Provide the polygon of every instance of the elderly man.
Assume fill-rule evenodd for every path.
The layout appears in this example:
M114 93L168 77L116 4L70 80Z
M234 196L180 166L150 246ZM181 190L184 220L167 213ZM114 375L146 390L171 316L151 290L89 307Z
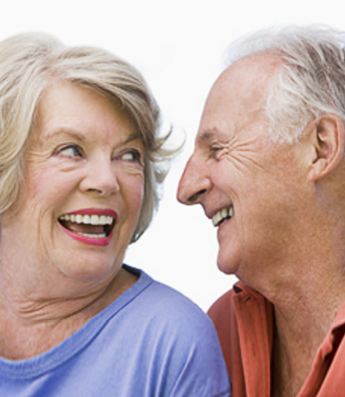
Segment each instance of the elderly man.
M333 397L345 395L345 246L345 35L321 27L277 29L248 38L231 49L235 57L213 86L206 103L195 145L195 150L188 162L180 183L178 197L184 204L200 204L217 229L219 245L218 266L225 274L235 274L240 281L213 305L209 313L215 324L226 360L234 397L304 396Z

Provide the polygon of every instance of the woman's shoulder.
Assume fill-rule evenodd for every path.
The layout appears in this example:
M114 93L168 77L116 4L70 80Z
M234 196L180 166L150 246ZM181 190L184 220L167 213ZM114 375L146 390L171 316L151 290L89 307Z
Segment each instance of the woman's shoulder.
M143 282L146 286L126 308L121 315L123 320L117 322L117 329L124 326L124 331L131 344L131 349L137 350L136 357L150 357L149 361L153 363L165 374L163 378L169 377L173 390L170 395L211 396L228 396L229 390L228 380L225 365L216 332L211 319L193 302L187 297L169 286L154 280L145 273L141 272L137 287Z
M140 291L136 298L128 308L130 310L138 310L142 313L145 313L145 317L151 321L158 321L169 324L171 327L176 328L183 324L187 333L188 328L204 328L213 327L212 323L206 313L190 299L175 289L163 283L156 281L143 271L140 271L140 276L136 286ZM145 287L140 289L141 284ZM140 270L134 269L138 272Z

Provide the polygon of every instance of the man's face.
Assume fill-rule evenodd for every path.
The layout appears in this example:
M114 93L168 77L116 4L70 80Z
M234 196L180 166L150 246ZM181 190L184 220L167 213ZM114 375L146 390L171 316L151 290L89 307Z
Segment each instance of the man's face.
M275 72L281 65L279 58L268 55L257 55L242 59L234 64L223 73L216 82L210 93L206 103L195 145L195 150L188 163L181 179L177 199L186 204L202 204L206 214L218 229L219 250L218 265L222 272L234 274L250 283L251 279L268 271L269 265L280 261L280 257L286 254L290 244L303 196L302 189L305 179L301 154L302 146L275 145L268 138L269 123L265 115L265 108L268 92L267 88Z

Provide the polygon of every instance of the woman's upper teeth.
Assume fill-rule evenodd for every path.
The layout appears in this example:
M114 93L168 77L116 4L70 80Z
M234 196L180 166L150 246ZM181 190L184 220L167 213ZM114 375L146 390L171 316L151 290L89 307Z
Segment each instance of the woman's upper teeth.
M84 223L82 224L101 225L110 225L114 222L114 218L110 216L101 215L89 214L91 215L85 214L87 215L77 214L66 214L59 217L60 220L74 222L79 224Z
M233 206L232 206L228 208L224 208L216 213L212 218L213 225L216 227L220 225L220 224L223 220L231 218L233 216L234 212Z

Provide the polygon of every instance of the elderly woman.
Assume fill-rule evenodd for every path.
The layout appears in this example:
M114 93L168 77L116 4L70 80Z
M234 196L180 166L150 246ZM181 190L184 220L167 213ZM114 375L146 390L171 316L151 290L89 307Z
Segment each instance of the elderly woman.
M159 112L154 100L140 74L129 64L102 50L93 48L67 48L48 35L30 34L13 37L0 43L0 182L1 186L0 207L0 395L13 396L208 396L229 396L229 389L225 366L213 327L205 315L187 299L169 288L154 281L142 271L123 265L123 258L128 245L138 239L148 226L157 203L157 185L165 178L159 163L166 158L162 146L165 139L158 138Z

